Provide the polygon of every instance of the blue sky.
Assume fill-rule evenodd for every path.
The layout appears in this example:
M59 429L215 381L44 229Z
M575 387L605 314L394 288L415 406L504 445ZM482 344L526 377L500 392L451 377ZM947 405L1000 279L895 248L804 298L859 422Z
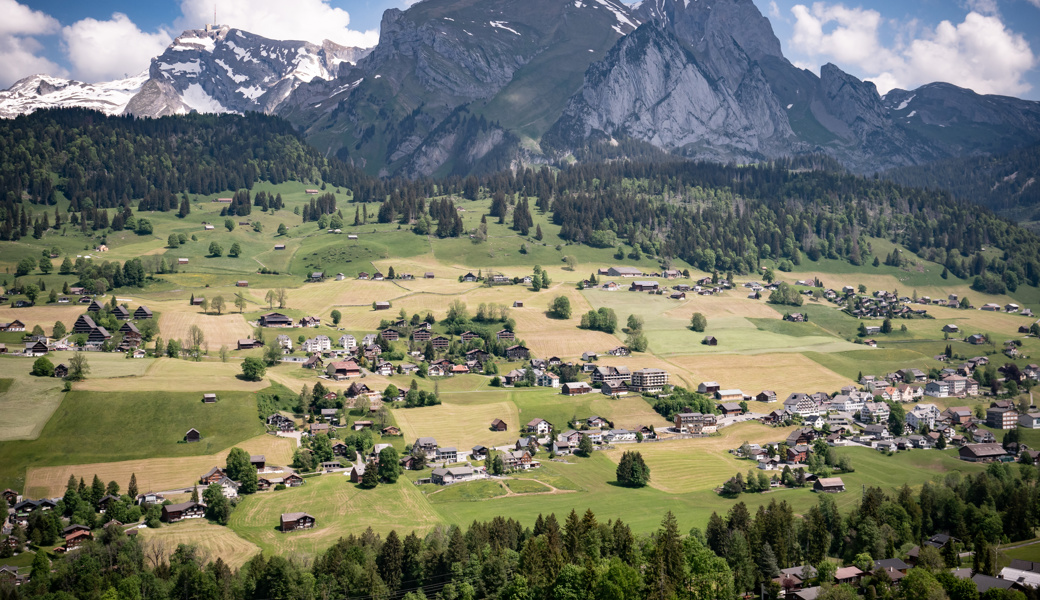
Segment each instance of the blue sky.
M1001 93L1040 101L1040 0L864 0L860 1L754 0L761 12L769 18L787 56L794 64L817 71L823 63L833 62L853 75L874 81L883 93L894 87L911 88L932 81L946 81L985 93ZM3 89L21 77L39 72L91 81L109 80L145 70L151 57L160 53L181 30L211 22L214 0L155 0L147 2L119 0L0 0L0 85ZM371 45L376 41L381 13L388 8L407 8L408 0L216 0L218 21L270 37L319 41L325 38L351 45Z

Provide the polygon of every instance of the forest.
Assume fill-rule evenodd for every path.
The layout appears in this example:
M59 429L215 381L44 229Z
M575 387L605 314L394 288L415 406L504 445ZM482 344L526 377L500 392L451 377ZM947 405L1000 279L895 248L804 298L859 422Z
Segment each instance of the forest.
M109 525L85 548L51 560L43 551L35 556L29 582L19 587L0 582L0 600L28 598L103 600L252 600L337 598L550 599L622 599L653 598L728 599L763 590L773 600L782 592L775 580L782 569L799 568L809 583L821 585L823 600L850 600L861 594L872 600L980 600L973 583L952 576L947 569L960 563L959 551L973 552L967 560L975 572L992 574L997 570L994 544L1028 537L1036 524L1037 466L993 464L985 471L966 477L954 472L927 484L916 493L905 486L892 496L879 488L864 489L859 502L843 515L830 495L821 495L818 503L800 517L784 502L771 501L752 514L743 502L735 503L725 516L712 514L705 530L680 531L671 512L664 515L659 529L649 535L635 535L622 520L601 521L591 511L570 513L561 522L556 515L539 516L531 527L504 516L462 527L439 527L425 534L391 532L384 537L369 530L344 537L313 559L257 555L236 571L190 545L171 547L125 535L121 527ZM109 491L98 480L90 487L71 488L56 510L78 520L96 518L89 508L92 498ZM874 560L903 556L914 545L922 546L915 568L895 587L883 569L875 573ZM868 572L857 588L833 583L838 563L855 565ZM1034 600L1037 593L995 589L981 595L982 600ZM42 517L30 523L29 538L53 535L53 523ZM935 533L949 533L955 540L940 550L921 544Z

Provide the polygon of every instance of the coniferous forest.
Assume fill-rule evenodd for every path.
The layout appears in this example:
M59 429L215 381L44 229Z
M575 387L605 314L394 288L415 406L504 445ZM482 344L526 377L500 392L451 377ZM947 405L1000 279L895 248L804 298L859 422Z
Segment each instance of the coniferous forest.
M146 219L134 220L133 211L185 210L186 194L237 193L236 215L250 210L249 190L258 180L323 182L350 190L352 202L380 202L379 221L409 223L418 234L457 238L465 233L454 209L457 203L493 196L492 216L511 224L520 236L529 235L531 208L550 213L567 241L617 250L619 256L682 259L704 271L755 272L763 258L794 266L826 257L864 266L872 255L869 238L888 238L922 257L940 263L956 277L973 278L976 289L994 293L1040 283L1040 237L984 208L954 199L948 192L908 188L887 181L850 175L837 170L832 162L806 157L747 167L689 162L612 162L553 169L543 167L433 180L380 179L338 159L322 157L282 120L261 115L198 115L150 120L114 117L79 109L42 110L0 124L0 193L0 239L13 239L67 222L83 227L121 229L128 223L149 234ZM335 197L326 193L302 217L314 221L336 209ZM71 202L66 216L52 209L60 190ZM1004 253L986 257L982 249L995 246Z

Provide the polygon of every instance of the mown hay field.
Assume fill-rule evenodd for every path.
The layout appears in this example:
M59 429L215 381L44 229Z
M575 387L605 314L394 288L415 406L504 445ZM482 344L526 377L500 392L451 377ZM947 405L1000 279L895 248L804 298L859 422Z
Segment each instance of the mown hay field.
M0 394L0 427L0 441L17 440L29 440L37 438L48 420L60 404L64 395L62 380L49 377L33 377L30 373L34 359L18 357L1 357L0 362L0 371L6 379L12 379L10 386Z
M748 356L731 354L703 356L673 356L668 360L688 374L694 387L702 381L717 381L723 389L739 389L753 396L764 390L775 391L780 402L793 392L835 391L846 385L852 384L851 377L845 377L800 354L787 353Z
M63 495L70 474L88 481L96 474L105 482L116 480L125 491L132 473L136 475L139 491L162 491L187 487L196 483L199 477L214 466L224 466L230 448L214 454L185 457L163 457L123 461L30 468L26 475L26 491L32 497L50 497ZM288 466L291 462L295 444L294 439L265 435L260 435L234 445L244 449L252 455L264 455L269 465Z
M209 348L210 352L215 353L223 344L232 350L237 349L237 340L251 337L253 329L246 321L242 315L236 312L219 315L213 314L203 314L188 306L183 306L181 311L164 311L159 318L160 335L165 339L188 340L191 326L196 325L201 329L205 337L205 343ZM226 303L233 302L225 298Z
M436 406L393 410L394 416L400 426L406 440L413 440L419 437L428 436L436 438L440 446L454 446L461 450L467 450L478 444L490 447L512 443L520 436L521 425L517 408L512 402L503 401L484 404L471 404L463 405L446 402ZM508 430L504 432L493 432L489 430L492 421L498 417L507 423Z
M109 377L95 376L92 369L92 376L85 380L74 384L75 390L126 392L146 392L157 390L176 392L215 392L226 390L257 392L268 385L264 382L249 382L237 378L241 373L241 360L232 360L226 363L211 359L198 362L169 358L147 359L124 359L121 354L108 356L120 357L125 363L147 367L147 371L120 376L114 375ZM211 356L217 352L211 348Z
M144 545L163 544L169 555L181 544L190 544L196 546L202 561L215 561L218 557L231 568L236 569L244 565L247 561L260 552L260 548L254 543L244 540L228 528L200 519L189 519L181 522L167 525L157 529L144 528L139 530L139 536Z

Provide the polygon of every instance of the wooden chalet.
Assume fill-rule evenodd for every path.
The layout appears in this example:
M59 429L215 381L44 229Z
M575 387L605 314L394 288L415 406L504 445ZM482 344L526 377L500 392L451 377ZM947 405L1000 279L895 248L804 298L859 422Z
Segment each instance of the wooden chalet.
M502 329L496 333L496 338L500 341L515 341L515 333L506 329Z
M506 422L497 418L492 421L490 428L493 431L507 431L508 427Z
M301 512L295 512L293 513L283 513L280 517L280 531L286 532L303 529L312 529L315 525L315 518L307 513Z
M189 501L184 503L164 505L161 512L161 519L163 522L172 523L191 518L200 518L204 516L205 506L199 503Z
M202 437L199 431L194 428L190 428L186 433L184 437L184 441L189 443L201 441Z
M130 319L131 315L130 311L125 307L121 305L117 305L112 311L113 316L114 316L119 320L126 320Z
M152 311L145 306L141 305L134 312L134 319L150 319L154 317Z
M512 361L519 360L526 360L530 359L530 353L529 349L521 345L515 345L507 348L506 351L506 355L507 359Z
M237 342L237 350L248 350L260 348L263 348L263 344L260 340L248 339L239 339Z
M828 493L839 493L845 491L845 485L840 477L832 477L830 478L818 478L812 487L815 492Z
M99 313L104 310L104 306L96 300L91 300L91 301L87 309L88 312L94 312Z
M260 316L259 323L261 327L293 327L293 320L285 315L280 313L270 313Z
M93 536L89 529L85 531L80 529L78 529L65 535L64 547L66 551L78 548L88 542L93 540Z
M450 345L450 341L447 337L439 336L438 337L432 338L430 342L433 348L438 351L443 351L448 349Z
M300 476L295 473L293 473L284 478L283 483L288 487L301 487L304 483L304 479Z
M56 366L55 367L53 376L57 378L63 379L68 376L69 370L65 364L61 363Z
M202 485L207 485L218 482L226 476L224 470L217 466L215 466L202 476L200 477L199 482Z
M88 334L98 326L89 315L84 314L79 316L73 326L72 333L81 334Z

